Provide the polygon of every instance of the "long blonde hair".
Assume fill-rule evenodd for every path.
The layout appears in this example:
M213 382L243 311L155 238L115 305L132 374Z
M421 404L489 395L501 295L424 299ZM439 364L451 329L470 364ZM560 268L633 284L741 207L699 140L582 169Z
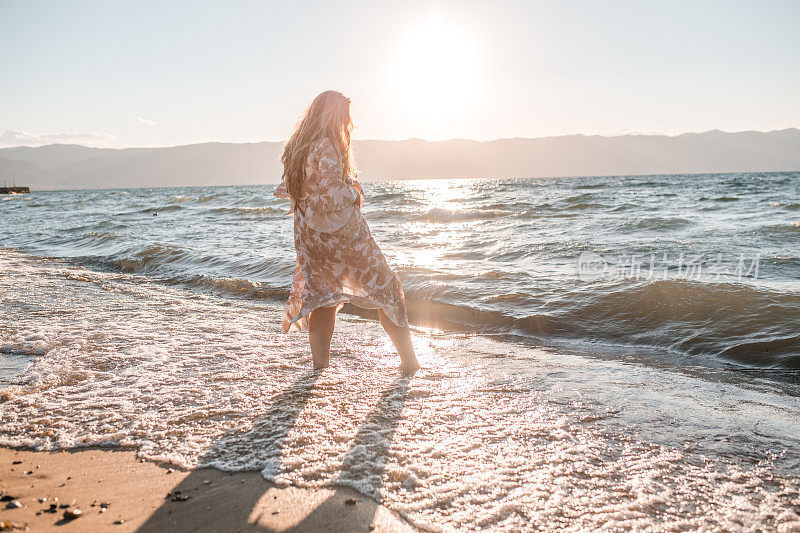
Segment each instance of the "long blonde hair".
M315 143L326 137L330 140L342 163L344 176L350 176L353 171L350 150L350 132L352 128L352 122L350 114L350 99L336 91L324 91L314 99L297 125L285 146L281 159L284 166L283 179L286 183L287 189L293 200L299 200L305 175L305 166L307 158Z

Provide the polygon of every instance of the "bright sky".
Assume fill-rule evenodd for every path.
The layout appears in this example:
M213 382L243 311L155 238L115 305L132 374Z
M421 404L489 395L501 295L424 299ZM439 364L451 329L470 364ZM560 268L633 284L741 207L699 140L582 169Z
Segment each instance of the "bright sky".
M567 134L676 133L711 130L769 130L800 126L800 1L716 1L426 1L250 2L236 1L55 1L3 0L0 11L0 145L72 142L102 146L162 146L208 141L245 142L285 139L307 103L322 89L339 89L352 98L356 138L471 138L532 137Z

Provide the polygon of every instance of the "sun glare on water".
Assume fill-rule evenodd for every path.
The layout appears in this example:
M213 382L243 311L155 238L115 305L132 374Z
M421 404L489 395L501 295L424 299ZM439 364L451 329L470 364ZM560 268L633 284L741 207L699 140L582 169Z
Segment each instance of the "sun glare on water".
M404 119L419 133L413 136L434 140L461 136L459 129L470 114L479 105L482 92L481 49L477 40L467 30L441 18L432 18L409 29L405 37L398 42L395 59L393 84L397 92L396 102Z

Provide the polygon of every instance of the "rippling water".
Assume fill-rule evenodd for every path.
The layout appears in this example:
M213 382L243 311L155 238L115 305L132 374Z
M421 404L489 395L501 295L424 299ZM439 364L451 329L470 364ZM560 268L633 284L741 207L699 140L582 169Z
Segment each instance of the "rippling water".
M0 288L2 292L0 442L46 448L102 444L136 446L142 456L188 466L211 465L227 469L258 469L278 483L351 485L424 526L465 529L648 527L668 529L701 527L787 529L800 526L797 472L800 468L800 333L800 173L511 180L441 180L365 184L365 213L375 237L403 281L424 371L411 380L398 377L390 344L368 314L342 315L334 342L334 366L319 377L310 373L305 336L279 334L279 319L295 259L286 204L270 196L273 186L44 192L0 198ZM579 258L590 256L601 269L579 272Z
M375 236L404 282L413 321L419 325L526 336L540 343L570 343L636 347L682 357L686 363L711 366L740 365L768 368L800 368L800 173L509 180L437 180L367 184L366 215ZM5 198L0 203L2 244L36 253L75 259L81 264L158 277L177 283L208 287L247 297L284 299L294 263L293 240L285 203L271 196L272 186L52 192ZM628 261L634 256L648 268L655 258L652 279L614 274L589 282L580 279L576 268L582 252L594 252L615 261ZM724 272L714 276L679 275L678 268L694 257L708 264L719 258ZM758 255L758 271L744 276ZM741 257L745 268L737 277L735 270Z

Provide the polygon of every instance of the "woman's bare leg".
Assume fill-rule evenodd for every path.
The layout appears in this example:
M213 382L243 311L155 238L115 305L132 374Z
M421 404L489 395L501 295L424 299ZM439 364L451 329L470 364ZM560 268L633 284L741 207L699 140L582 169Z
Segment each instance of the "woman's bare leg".
M410 333L408 326L401 327L393 323L383 311L379 309L378 311L380 322L392 341L400 356L401 362L400 369L406 373L413 373L421 367L416 358Z
M329 366L330 352L330 345L335 325L336 307L322 307L314 310L310 313L309 320L309 338L311 349L314 369L321 369Z

